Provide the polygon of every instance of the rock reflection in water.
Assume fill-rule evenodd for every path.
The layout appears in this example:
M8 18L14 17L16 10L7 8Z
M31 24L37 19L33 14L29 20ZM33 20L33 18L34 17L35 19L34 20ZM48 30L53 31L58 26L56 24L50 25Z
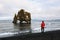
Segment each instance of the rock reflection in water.
M31 33L31 24L21 23L23 24L21 24L17 23L19 24L14 24L15 30L16 28L19 29L20 32L27 32Z

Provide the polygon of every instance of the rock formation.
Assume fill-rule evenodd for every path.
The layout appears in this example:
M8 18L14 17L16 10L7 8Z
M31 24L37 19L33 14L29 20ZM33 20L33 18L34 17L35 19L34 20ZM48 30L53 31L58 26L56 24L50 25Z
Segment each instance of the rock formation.
M25 12L24 9L20 9L22 10L19 10L17 15L15 14L13 21L13 23L17 23L17 20L19 20L21 24L24 20L26 23L31 23L31 14L29 12Z

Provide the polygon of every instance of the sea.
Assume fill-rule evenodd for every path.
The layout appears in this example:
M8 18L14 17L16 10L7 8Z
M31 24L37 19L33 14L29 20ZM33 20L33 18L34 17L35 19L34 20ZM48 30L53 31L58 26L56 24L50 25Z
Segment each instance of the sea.
M12 23L12 20L0 20L0 39L1 37L5 37L14 36L16 34L21 34L34 33L41 33L41 21L43 20L33 20L32 19L31 24L26 24L24 21L21 25L19 22L19 20L17 24ZM55 31L56 30L60 30L60 20L58 21L57 19L56 21L52 20L45 20L44 23L45 21L45 25L44 32Z

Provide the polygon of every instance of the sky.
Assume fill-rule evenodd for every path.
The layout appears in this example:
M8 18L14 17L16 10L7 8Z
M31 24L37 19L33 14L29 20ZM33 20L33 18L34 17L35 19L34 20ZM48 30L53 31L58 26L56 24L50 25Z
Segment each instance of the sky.
M34 19L41 19L45 20L54 19L60 19L60 0L0 0L0 20L3 19L3 20L8 19L13 19L14 14L16 13L17 14L20 9L25 9L23 10L27 11L31 13L31 18Z

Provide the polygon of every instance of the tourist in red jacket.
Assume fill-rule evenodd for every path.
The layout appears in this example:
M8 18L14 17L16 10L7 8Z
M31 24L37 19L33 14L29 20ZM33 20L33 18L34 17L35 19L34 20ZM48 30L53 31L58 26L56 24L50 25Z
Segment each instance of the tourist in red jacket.
M42 21L41 26L41 32L44 32L45 25L44 21Z

